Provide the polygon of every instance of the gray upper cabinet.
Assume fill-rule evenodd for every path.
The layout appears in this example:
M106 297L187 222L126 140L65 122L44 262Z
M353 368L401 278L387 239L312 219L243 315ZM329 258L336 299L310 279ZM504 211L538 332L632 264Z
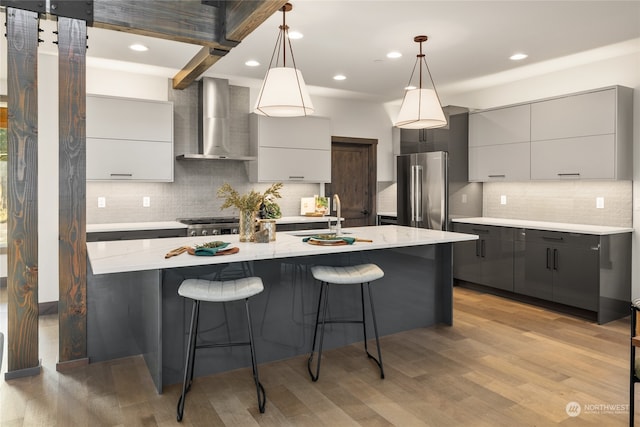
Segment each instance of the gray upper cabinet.
M533 103L531 108L531 180L580 179L632 179L632 89L623 87L612 87L605 89Z
M530 106L528 104L473 113L469 115L469 181L485 182L490 181L519 181L528 180L530 176Z
M614 86L590 91L531 102L526 104L476 112L469 115L469 180L482 182L577 179L622 180L632 180L632 169L633 89L619 86Z
M174 173L173 126L173 104L169 102L91 95L87 95L86 113L87 159L87 180L100 181L112 180L166 182L172 182Z
M249 178L251 182L302 182L319 183L331 181L331 122L327 118L311 116L307 117L275 118L251 114L250 119L250 133L251 155L256 156L258 160L247 162Z
M529 142L530 138L530 104L515 106L496 109L470 114L469 119L469 146L474 147Z

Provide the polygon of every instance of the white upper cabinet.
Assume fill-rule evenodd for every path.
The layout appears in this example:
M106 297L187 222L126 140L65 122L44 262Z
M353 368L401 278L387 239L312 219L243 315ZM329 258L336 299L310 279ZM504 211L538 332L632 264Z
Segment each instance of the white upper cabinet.
M275 118L251 114L250 119L250 129L251 155L256 156L257 160L247 162L250 181L255 182L302 182L319 183L331 181L331 123L329 119L315 116L284 118Z
M604 89L533 103L531 107L531 180L582 179L632 179L632 89L623 87L612 87Z
M469 134L469 181L499 181L554 180L570 179L627 180L632 179L632 169L633 89L617 86L532 102L528 104L470 113Z
M172 182L174 165L173 144L173 104L168 102L123 98L95 95L87 95L86 112L87 160L87 180L119 180Z
M502 182L525 181L529 180L530 174L530 147L529 143L516 143L512 144L493 145L478 147L469 147L469 182L490 182L495 181Z
M475 147L493 145L528 142L530 139L530 104L508 107L469 114L469 147Z
M530 108L528 104L473 113L469 115L469 181L485 182L490 181L516 181L529 180L530 172Z
M616 124L616 89L607 90L570 96L544 101L531 103L531 140L535 141L607 134L615 134Z

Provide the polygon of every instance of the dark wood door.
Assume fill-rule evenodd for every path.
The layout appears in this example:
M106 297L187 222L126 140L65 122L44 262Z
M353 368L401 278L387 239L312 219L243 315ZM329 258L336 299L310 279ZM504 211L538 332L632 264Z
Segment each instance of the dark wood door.
M332 176L331 183L326 186L326 194L331 197L335 194L339 196L341 203L341 214L344 219L343 227L353 227L371 225L375 224L376 157L375 153L377 140L367 139L332 137Z

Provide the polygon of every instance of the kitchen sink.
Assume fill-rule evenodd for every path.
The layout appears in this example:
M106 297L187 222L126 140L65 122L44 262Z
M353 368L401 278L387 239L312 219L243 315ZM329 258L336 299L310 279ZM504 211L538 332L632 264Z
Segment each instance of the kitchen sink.
M290 235L299 237L314 236L324 236L335 235L335 232L331 231L327 229L318 229L314 230L301 230L299 231L285 232ZM353 233L341 231L341 235L348 235Z

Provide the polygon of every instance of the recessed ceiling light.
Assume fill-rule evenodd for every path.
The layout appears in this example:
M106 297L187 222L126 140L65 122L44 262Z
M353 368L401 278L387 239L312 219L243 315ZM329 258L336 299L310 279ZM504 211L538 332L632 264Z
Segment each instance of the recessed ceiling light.
M402 55L401 53L396 51L393 51L386 54L387 58L394 59L396 59L402 57Z
M255 67L260 65L260 63L258 61L254 60L249 60L245 62L245 65L251 67Z
M297 31L292 31L288 32L289 39L294 39L294 40L303 38L303 34Z
M412 90L417 89L417 87L410 85L411 86L407 86L403 89L408 90Z
M131 45L128 47L132 50L140 52L143 52L148 50L148 47L144 45L139 43L136 43Z
M334 80L339 80L339 81L347 79L346 78L346 76L339 74L333 77Z
M518 53L511 55L509 59L516 61L524 59L528 57L528 55L523 53Z

